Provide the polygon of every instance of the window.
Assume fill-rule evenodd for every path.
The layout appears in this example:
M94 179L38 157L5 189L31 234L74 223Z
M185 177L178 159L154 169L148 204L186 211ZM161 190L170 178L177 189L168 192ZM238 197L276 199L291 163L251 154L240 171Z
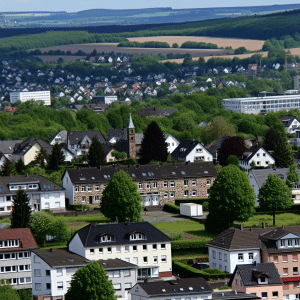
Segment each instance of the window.
M132 288L132 283L125 283L124 288L125 286L125 290L128 290Z
M227 254L224 254L224 261L227 261Z
M222 266L223 265L219 264L219 269L222 270Z
M99 202L100 200L99 196L94 196L95 198L94 197L95 202Z
M211 179L207 179L207 185L211 185Z
M294 286L293 284L294 288L299 288L299 280L298 282L294 282Z
M166 244L161 244L161 249L164 250L166 249Z
M166 181L164 181L164 187L168 187L168 182Z
M184 192L184 197L188 197L189 196L189 192L190 191L186 190Z
M162 263L166 263L167 261L167 256L166 255L162 255L161 257L161 261Z
M46 275L47 277L50 276L50 270L46 270L45 273L46 271Z
M41 269L34 269L34 277L41 277Z
M170 192L170 198L174 198L175 196L175 192Z
M293 275L297 275L298 273L298 267L293 267Z
M278 291L274 291L272 292L273 298L278 298Z
M280 246L283 247L285 246L285 241L284 240L280 240Z
M103 254L103 248L99 248L99 253L102 254Z
M244 261L243 254L244 253L238 253L238 261Z
M136 264L137 266L138 262L138 257L133 257L133 264Z
M193 179L192 182L192 186L196 186L197 184L196 179Z
M293 260L294 261L298 261L298 256L299 255L295 254L293 256L292 254Z
M188 180L184 180L184 186L188 186L189 182Z
M143 261L145 264L148 263L148 257L143 257Z
M153 188L158 188L158 183L156 182L153 183Z
M124 272L124 277L129 277L130 275L130 270L128 269L126 269L122 272Z
M253 253L249 253L249 260L253 260L253 256L254 257Z
M107 248L108 253L112 253L112 248L110 247Z
M152 244L153 250L157 250L157 244L153 244L153 246Z
M213 268L216 268L216 263L213 263Z
M283 255L282 258L282 262L288 262L288 256L287 255Z
M259 155L261 154L257 153L257 157L261 156Z
M63 276L63 270L61 269L57 269L57 276Z
M40 263L40 258L39 257L35 255L34 258L34 262L36 263Z
M290 239L288 239L288 247L292 247L292 240Z
M82 196L82 203L85 203L86 201L86 196Z
M299 247L299 239L295 239L295 246L298 247Z
M149 182L147 183L146 184L146 189L150 189L151 187L151 183Z
M170 187L175 187L175 182L174 181L170 181Z
M262 292L261 295L262 298L267 298L267 292Z
M278 263L278 256L274 256L273 259L274 259L274 263Z
M216 258L216 251L213 250L212 252L213 258Z
M98 185L95 186L95 191L100 191L100 186Z
M58 290L62 290L63 288L63 282L57 282L57 288Z
M288 268L283 268L283 275L286 275L284 276L288 275Z
M79 192L79 186L75 186L75 192Z
M133 251L136 252L137 250L137 245L134 245L133 247Z
M147 245L143 245L143 251L147 251Z
M86 191L86 187L85 186L81 186L81 192L85 192Z
M195 190L192 191L192 196L195 197L197 196L197 191Z
M119 278L120 276L120 271L118 270L114 271L113 272L113 277L115 278Z
M51 289L51 283L46 283L46 288L47 290Z
M153 263L156 264L158 263L158 258L159 257L155 256L153 258Z
M237 278L236 280L236 284L238 287L239 283L239 280Z
M116 283L118 284L113 284L113 288L116 290L121 290L121 283Z
M41 290L41 283L35 283L35 290Z
M121 250L120 246L117 246L116 248L116 252L119 253L121 252Z
M88 185L87 191L90 192L92 192L92 185Z
M95 249L90 249L90 253L91 255L95 254Z
M222 260L222 254L223 253L219 252L219 260Z
M125 246L125 252L129 252L129 246Z
M164 198L168 198L168 192L164 192Z

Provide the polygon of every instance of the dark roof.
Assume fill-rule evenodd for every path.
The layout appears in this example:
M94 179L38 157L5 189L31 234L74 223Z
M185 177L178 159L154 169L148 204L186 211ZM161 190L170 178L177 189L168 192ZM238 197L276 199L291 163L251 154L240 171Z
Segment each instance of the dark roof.
M227 249L251 249L255 248L259 249L259 244L258 235L254 232L246 230L242 230L234 228L229 228L224 231L218 235L211 241L208 244L208 245L220 248Z
M19 239L19 247L7 248L0 248L0 252L6 252L10 251L23 250L38 249L38 246L34 238L30 229L28 228L20 228L16 229L1 229L0 232L0 239L1 241L5 240L14 239Z
M207 151L209 152L200 142L192 140L184 140L180 142L180 143L174 150L172 153L172 157L185 157L199 144Z
M264 233L260 236L266 239L272 240L276 240L290 233L290 231L288 231L285 229L281 227L280 229L280 227L269 231L270 232ZM299 229L299 234L300 232L300 227Z
M0 195L3 194L15 194L17 190L11 191L9 189L9 183L18 184L26 183L24 184L36 183L39 185L38 189L32 189L28 191L30 192L34 192L38 191L47 192L63 190L65 190L65 188L50 180L40 175L20 175L18 176L4 176L0 177Z
M261 299L261 298L257 296L252 294L248 294L240 292L232 291L225 291L227 290L220 292L213 292L212 297L212 299L217 300L243 300L241 299L252 300Z
M216 154L219 149L220 149L223 142L227 137L226 133L225 135L222 136L218 139L210 144L206 146L206 150L207 149L214 155Z
M65 267L84 266L90 262L90 261L83 257L67 250L68 249L61 249L57 250L52 250L54 251L46 250L34 250L33 252L37 255L43 260L51 267L53 268L58 267Z
M68 140L70 145L80 144L85 136L88 136L91 141L95 136L101 143L105 142L105 140L102 134L99 130L94 130L96 131L73 131L69 132L68 136Z
M257 278L261 275L268 277L268 285L278 285L283 284L280 278L280 276L277 269L274 264L275 263L259 263L261 264L257 264L237 265L229 284L230 285L237 271L241 277L241 281L242 281L244 286L257 286L258 282Z
M217 176L217 172L213 163L211 162L200 162L198 163L180 163L157 165L144 165L105 167L97 168L69 169L65 170L67 171L73 184L96 183L105 183L109 182L115 173L121 169L130 175L134 181L155 180L161 179L164 180L183 178L196 178L215 177Z
M31 137L20 143L16 143L15 146L14 150L14 154L22 154L24 155L33 145L37 143L45 150L46 150L47 155L51 155L53 146L49 144L41 139L39 138Z
M125 129L108 129L107 132L107 141L109 141L114 137L117 139L115 140L119 140L123 135L127 133L127 128L123 128Z
M169 281L163 281L149 282L137 283L130 291L133 295L136 287L139 286L151 297L156 297L160 295L163 297L167 295L172 295L176 296L183 295L195 294L204 293L212 293L212 290L208 283L202 278L184 278L186 279L181 279Z
M124 261L120 259L116 258L116 259L98 260L98 264L99 263L103 266L105 270L123 269L127 269L138 268L138 266L134 264Z
M78 234L84 247L98 247L102 245L105 246L116 245L133 244L131 243L140 244L149 243L170 242L172 241L169 237L148 222L136 222L130 223L130 221L128 226L127 223L119 223L103 224L99 225L93 224L88 225L81 229L76 232L75 235ZM136 232L141 233L145 235L146 240L141 240L129 241L129 235ZM97 240L100 236L105 234L110 235L114 237L113 241L109 242L99 243Z
M22 140L3 140L5 141L0 141L0 152L2 152L4 154L12 154L14 151L15 145L18 144L22 143Z
M289 127L291 124L295 119L299 122L300 122L295 116L291 115L284 115L286 116L282 116L280 119L283 123L285 127Z
M60 131L53 135L50 139L50 143L53 141L58 134L62 137L63 140L67 141L67 137L68 133L67 130L63 130L61 131Z
M263 147L259 146L255 146L257 145L253 146L244 152L243 156L239 159L244 161L248 161L261 149L262 149L267 153L270 155Z
M177 108L159 109L158 109L155 107L151 108L140 108L138 112L140 116L146 117L153 116L160 117L164 117L169 116L176 112L178 112L178 110Z

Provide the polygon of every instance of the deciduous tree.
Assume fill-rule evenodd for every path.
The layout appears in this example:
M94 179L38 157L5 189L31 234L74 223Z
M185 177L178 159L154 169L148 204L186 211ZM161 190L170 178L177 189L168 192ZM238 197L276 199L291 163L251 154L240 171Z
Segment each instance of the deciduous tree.
M30 200L26 193L21 189L19 189L16 194L13 197L12 217L11 222L11 228L25 228L29 227L29 222L31 213L31 209L29 205Z
M261 187L259 194L259 203L261 208L265 210L271 210L273 213L273 226L275 226L275 216L276 210L281 210L289 208L292 204L292 195L290 190L283 180L279 178L276 174L269 174L268 179L265 184L265 185Z
M107 185L103 193L101 205L100 210L105 216L113 221L117 220L120 222L125 222L128 218L133 222L141 220L142 205L141 207L142 198L137 191L137 185L133 181L131 177L127 173L121 170L116 172L111 180Z
M66 295L65 296L65 300L80 300L84 299L93 300L116 300L117 296L114 296L115 291L113 287L112 283L109 279L102 265L95 261L88 264L84 267L79 268L75 273L71 282L71 286Z
M255 197L254 191L250 184L246 173L242 171L236 166L232 165L228 165L220 170L220 171L210 190L209 203L209 214L205 223L206 230L213 232L218 232L223 230L232 225L234 221L243 222L247 221L254 213Z
M87 155L87 159L89 163L89 165L93 167L97 167L106 163L106 156L103 145L102 144L96 137L94 137L91 144Z

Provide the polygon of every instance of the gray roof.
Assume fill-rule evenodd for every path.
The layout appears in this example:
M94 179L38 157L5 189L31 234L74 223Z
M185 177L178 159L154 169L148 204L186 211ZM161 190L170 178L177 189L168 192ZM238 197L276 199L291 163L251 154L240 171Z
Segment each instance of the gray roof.
M102 134L99 130L94 130L96 131L73 131L69 132L68 137L68 138L70 145L77 145L81 143L85 136L88 136L91 141L95 136L101 143L105 142L105 140Z
M108 183L116 172L117 172L121 169L130 175L134 181L157 180L161 179L162 180L192 178L196 178L217 177L217 172L213 162L199 162L197 163L180 163L157 165L149 165L117 166L93 168L86 168L80 169L70 168L65 171L69 174L71 182L74 184Z
M192 140L184 140L180 142L180 143L174 150L172 153L172 159L174 160L178 160L175 158L182 157L184 158L199 144L207 151L209 152L200 142Z
M50 155L52 152L52 148L54 147L41 139L39 138L31 137L20 143L17 143L15 144L14 155L23 155L28 151L30 150L33 145L37 143L45 150L46 150L47 155Z
M0 141L0 152L2 152L4 154L12 154L14 151L15 145L18 144L22 143L22 140L3 140L5 141Z
M206 146L206 149L210 151L213 155L215 155L219 149L220 149L223 142L227 137L226 133L225 135L222 136L218 139L210 144Z
M151 116L162 117L166 117L171 115L176 112L178 112L178 110L177 108L159 109L158 109L155 107L151 108L140 108L138 112L140 116L147 117Z
M237 271L239 273L244 286L255 286L259 285L258 280L259 277L267 277L268 279L268 285L281 285L283 284L277 269L274 264L275 263L259 263L259 264L237 265L229 284L231 283Z
M79 237L84 247L96 247L116 245L137 244L154 243L158 243L171 242L172 240L166 235L151 224L147 222L130 222L128 223L118 223L102 224L98 225L96 224L92 224L88 225L81 229L77 231L74 235L78 234ZM140 233L145 235L146 240L138 240L130 241L129 237L131 233ZM112 241L103 243L99 242L99 238L103 235L108 235L113 236Z
M134 264L124 261L120 259L116 258L116 259L98 260L98 264L99 263L103 266L105 270L123 269L127 269L138 268L138 266Z
M276 174L277 176L285 181L286 181L287 177L287 174L289 170L289 168L277 168L275 169L252 169L251 172L260 190L260 188L266 183L269 174Z
M68 134L67 130L63 130L61 131L60 131L51 137L50 142L51 143L55 137L59 134L65 142L66 140L67 142L67 138Z
M133 123L131 114L130 112L129 123L128 128L135 128Z
M171 294L173 297L187 295L203 294L212 293L212 290L208 283L202 278L186 278L182 279L168 281L164 281L148 282L138 283L128 292L135 295L135 290L139 287L144 290L147 295L151 297L157 297L159 296L164 297L168 295L170 298Z
M118 140L125 134L127 133L127 128L123 128L125 129L108 129L107 132L107 141L109 141L114 137Z
M212 299L217 300L239 300L243 299L248 300L252 300L261 299L261 298L253 294L248 294L240 292L232 291L227 291L225 290L221 292L213 292L212 297Z
M291 124L295 119L299 122L300 122L295 116L291 115L284 115L286 116L282 116L280 119L283 123L285 127L289 127Z

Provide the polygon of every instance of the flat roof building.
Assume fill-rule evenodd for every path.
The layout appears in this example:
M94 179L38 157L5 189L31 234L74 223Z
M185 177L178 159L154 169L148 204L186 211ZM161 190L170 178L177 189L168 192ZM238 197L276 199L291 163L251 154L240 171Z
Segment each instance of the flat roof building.
M291 109L300 109L300 94L295 95L287 95L273 96L259 97L239 98L235 98L223 99L223 108L239 113L254 114L265 114L269 112L276 112L282 110L288 111Z
M25 102L30 100L37 101L43 101L44 103L44 105L51 105L51 102L50 91L36 91L32 92L10 92L10 103L15 103L18 101Z

